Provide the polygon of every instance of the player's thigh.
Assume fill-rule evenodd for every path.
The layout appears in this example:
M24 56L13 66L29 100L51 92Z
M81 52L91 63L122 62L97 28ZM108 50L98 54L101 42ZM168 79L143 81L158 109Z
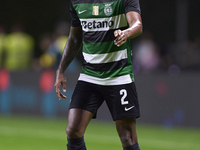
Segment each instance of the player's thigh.
M116 127L117 130L120 135L125 133L134 134L136 133L136 118L134 117L130 118L128 118L117 120L115 121Z
M67 133L68 137L76 138L77 137L83 136L83 135L88 124L92 117L95 116L96 113L98 109L103 102L102 94L99 92L98 87L99 86L86 82L82 81L78 81L75 89L73 93L69 107L68 120Z
M66 131L68 136L68 137L73 138L82 137L84 134L88 124L89 124L90 121L93 115L94 114L86 110L74 108L72 109L70 109L68 113L68 123Z
M86 110L74 108L72 109L70 109L68 113L68 126L71 126L78 129L79 128L85 128L87 126L91 119L93 115L94 114Z
M123 145L125 147L132 145L138 142L137 138L136 127L136 118L124 118L126 119L116 120L115 122L117 131Z

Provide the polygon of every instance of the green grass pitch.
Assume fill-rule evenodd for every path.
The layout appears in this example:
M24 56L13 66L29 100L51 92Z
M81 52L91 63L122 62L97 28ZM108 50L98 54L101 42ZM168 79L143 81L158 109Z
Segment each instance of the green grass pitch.
M66 139L65 130L67 123L66 119L48 119L31 117L7 116L0 116L0 150L66 150ZM151 126L138 124L137 128L139 141L141 149L142 150L200 150L200 129L182 128L165 129L159 126ZM86 132L85 137L86 144L88 150L122 150L122 149L115 127L114 122L104 122L96 121L92 120Z

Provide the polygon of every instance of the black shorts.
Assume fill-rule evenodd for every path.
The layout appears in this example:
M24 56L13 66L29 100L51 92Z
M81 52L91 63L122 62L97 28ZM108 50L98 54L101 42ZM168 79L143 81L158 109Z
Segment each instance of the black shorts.
M74 108L78 108L86 110L91 112L94 114L93 118L96 118L97 111L104 101L106 101L106 103L112 116L113 120L118 120L126 118L135 117L137 118L140 117L140 113L138 99L135 85L134 81L133 83L121 85L107 86L98 85L82 81L78 81L75 90L74 90L70 104L69 109Z

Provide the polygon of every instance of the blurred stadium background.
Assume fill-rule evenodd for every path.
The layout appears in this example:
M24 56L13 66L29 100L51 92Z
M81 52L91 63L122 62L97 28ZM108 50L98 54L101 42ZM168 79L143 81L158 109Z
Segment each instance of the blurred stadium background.
M82 57L80 53L65 72L68 80L67 85L67 100L58 101L54 89L55 71L61 58L63 47L68 38L70 25L69 4L69 0L60 0L56 1L50 0L42 0L38 1L30 0L1 0L0 3L0 150L30 150L35 149L42 150L46 149L51 150L65 149L66 140L65 131L69 101L81 68ZM199 18L200 10L200 0L140 0L144 30L143 34L132 41L134 69L135 78L141 107L141 118L138 119L138 133L140 144L142 149L155 150L186 150L188 149L199 150L200 128L200 34L200 22ZM88 148L97 150L104 149L121 149L121 147L115 128L108 111L104 103L98 113L98 119L92 122L85 135Z

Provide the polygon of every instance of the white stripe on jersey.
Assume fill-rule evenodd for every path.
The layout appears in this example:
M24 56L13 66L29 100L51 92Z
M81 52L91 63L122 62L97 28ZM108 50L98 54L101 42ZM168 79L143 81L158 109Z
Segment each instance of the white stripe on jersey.
M100 85L117 85L128 84L133 82L129 74L127 75L117 77L105 78L101 79L103 78L99 78L91 76L81 73L78 80L81 81L89 82L92 83Z
M84 19L80 19L81 24L82 26L82 30L86 32L91 31L107 31L111 29L117 29L121 27L125 27L127 26L127 22L126 15L124 14L119 14L121 15L112 16L114 17L102 18L94 18Z
M107 63L117 61L124 59L126 59L128 57L127 54L127 49L123 50L122 50L115 52L108 53L104 54L88 54L83 52L84 60L88 63L94 64Z

